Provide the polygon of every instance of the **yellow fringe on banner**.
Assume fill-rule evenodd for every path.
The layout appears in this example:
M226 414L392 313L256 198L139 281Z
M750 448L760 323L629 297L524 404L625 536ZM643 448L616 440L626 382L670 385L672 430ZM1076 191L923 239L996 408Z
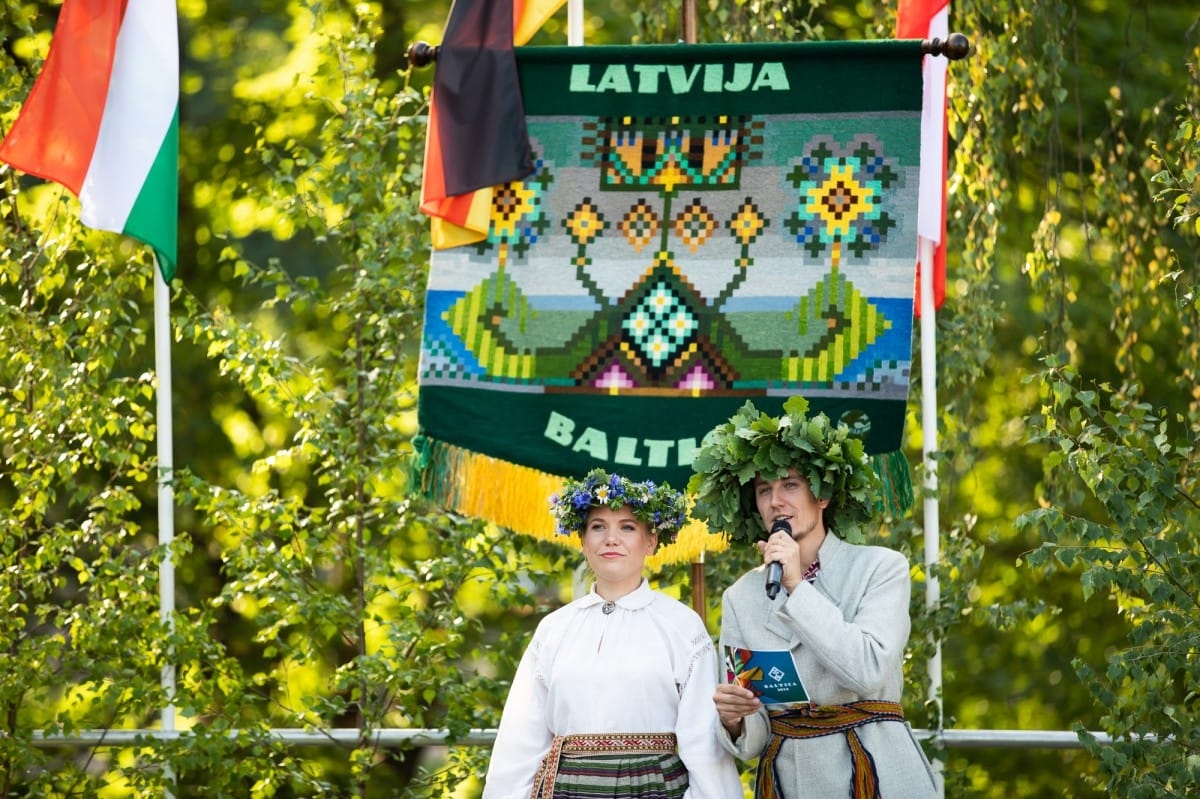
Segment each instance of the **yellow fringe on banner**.
M673 542L658 549L646 562L648 568L653 571L658 571L667 565L683 563L695 563L701 561L705 553L718 553L728 548L729 542L725 534L711 534L704 523L691 519L678 533Z
M580 551L579 536L558 535L549 504L550 497L562 489L565 479L421 436L413 439L413 484L428 499L456 513L485 520L505 528ZM670 564L699 562L706 552L722 552L729 546L726 535L709 533L705 524L692 519L679 531L674 542L659 547L657 552L647 559L647 567L654 572Z

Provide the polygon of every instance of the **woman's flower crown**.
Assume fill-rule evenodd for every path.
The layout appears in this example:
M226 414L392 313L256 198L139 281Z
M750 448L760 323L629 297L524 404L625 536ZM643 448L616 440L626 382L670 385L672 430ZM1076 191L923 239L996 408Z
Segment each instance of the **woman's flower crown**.
M757 410L749 400L729 421L712 430L695 454L688 490L696 495L691 516L706 523L711 532L725 532L735 541L752 542L766 535L753 495L753 482L758 475L768 480L783 478L792 467L808 482L815 498L831 500L824 514L830 528L851 541L862 540L867 525L875 520L879 509L877 496L880 483L861 440L844 424L834 425L824 413L807 417L808 401L800 396L792 396L783 404L784 415L775 418Z
M651 532L657 533L661 542L670 542L687 519L687 503L683 493L672 489L666 484L656 485L653 481L635 482L617 474L610 474L601 469L594 469L581 480L568 480L559 492L550 499L551 509L557 523L557 534L570 535L583 531L588 510L594 507L607 507L616 511L627 504L636 518L649 526Z

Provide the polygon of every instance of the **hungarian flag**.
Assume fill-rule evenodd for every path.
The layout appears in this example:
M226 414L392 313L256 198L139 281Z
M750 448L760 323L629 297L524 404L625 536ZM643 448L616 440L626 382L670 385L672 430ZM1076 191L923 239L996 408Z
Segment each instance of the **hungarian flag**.
M47 59L14 125L0 144L0 159L19 170L64 185L81 200L81 221L90 228L127 234L154 248L164 280L173 279L177 264L179 67L176 0L64 0Z
M933 285L935 309L940 308L945 299L946 259L946 174L947 164L946 85L947 59L942 56L925 55L923 60L924 90L922 109L920 188L918 204L918 238L934 242ZM897 39L921 39L938 37L944 42L949 34L949 0L899 0L896 34ZM920 284L918 271L917 293L914 305L915 313L920 316Z
M432 218L432 240L436 250L481 241L487 234L493 187L527 176L533 169L513 46L525 43L566 0L454 0L436 61L428 125L420 209Z

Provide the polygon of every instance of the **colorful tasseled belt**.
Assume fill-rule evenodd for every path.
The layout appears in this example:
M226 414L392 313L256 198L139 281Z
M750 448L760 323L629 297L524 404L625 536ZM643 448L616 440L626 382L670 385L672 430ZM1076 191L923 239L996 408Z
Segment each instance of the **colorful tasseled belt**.
M560 760L563 755L595 753L602 754L674 754L677 750L677 740L674 733L632 733L628 734L581 734L555 737L547 754L542 761L534 778L531 799L548 799L552 796Z
M761 755L757 773L755 799L783 799L774 766L774 762L785 739L805 739L843 733L850 750L853 770L849 799L880 799L878 776L874 759L861 742L854 729L865 724L880 721L903 721L903 712L899 703L879 700L863 700L843 705L806 705L770 713L771 739Z

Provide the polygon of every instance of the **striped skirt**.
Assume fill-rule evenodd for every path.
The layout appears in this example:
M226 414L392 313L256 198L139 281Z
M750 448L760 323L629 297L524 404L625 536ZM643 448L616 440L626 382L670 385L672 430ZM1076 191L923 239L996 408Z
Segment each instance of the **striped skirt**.
M558 738L535 782L533 797L543 799L682 799L689 783L686 767L674 750L674 736L670 736L670 747L614 745L611 738L601 744L594 739L580 744L580 740L591 736L570 736L561 745Z

